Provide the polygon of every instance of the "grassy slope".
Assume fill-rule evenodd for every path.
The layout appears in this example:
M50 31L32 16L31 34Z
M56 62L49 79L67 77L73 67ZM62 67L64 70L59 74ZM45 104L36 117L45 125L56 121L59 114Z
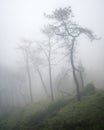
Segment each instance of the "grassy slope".
M50 105L43 105L39 104L28 107L21 111L13 114L9 117L5 119L0 122L0 130L104 130L104 92L100 92L96 94L85 98L80 102L77 102L73 99L63 101L63 100L58 101L53 103Z

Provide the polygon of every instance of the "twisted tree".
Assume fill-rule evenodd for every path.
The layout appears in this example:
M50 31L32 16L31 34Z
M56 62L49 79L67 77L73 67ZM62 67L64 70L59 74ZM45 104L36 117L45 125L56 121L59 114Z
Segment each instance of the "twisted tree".
M67 7L69 8L61 8L57 9L54 11L53 11L51 15L49 15L45 14L45 15L49 20L50 18L53 22L50 24L49 25L50 30L63 41L64 45L65 49L66 47L67 55L69 56L72 69L72 72L74 80L76 87L76 91L77 99L79 102L81 98L80 95L80 90L79 90L80 88L79 83L77 77L77 67L76 67L74 58L76 46L77 46L77 38L81 37L80 36L80 35L85 34L91 41L95 39L95 36L92 31L86 28L84 28L75 23L73 19L74 16L73 15L71 7Z

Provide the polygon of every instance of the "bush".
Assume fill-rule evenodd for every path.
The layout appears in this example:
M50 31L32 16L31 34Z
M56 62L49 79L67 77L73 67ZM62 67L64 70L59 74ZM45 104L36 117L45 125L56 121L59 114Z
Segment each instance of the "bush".
M81 95L84 96L89 96L95 93L96 91L96 89L93 83L88 83L90 84L86 84L88 85L84 88L83 89L81 92Z

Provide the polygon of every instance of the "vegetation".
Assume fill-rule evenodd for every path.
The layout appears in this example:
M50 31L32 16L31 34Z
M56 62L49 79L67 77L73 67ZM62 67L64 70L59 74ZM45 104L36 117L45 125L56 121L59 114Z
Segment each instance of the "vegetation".
M76 90L77 100L79 101L81 100L80 93L80 87L79 82L77 76L78 71L79 71L77 66L75 64L75 52L77 43L77 39L81 36L79 35L85 34L90 40L94 40L95 38L95 36L92 31L86 28L84 28L75 23L75 21L73 21L73 15L71 7L66 8L65 6L65 8L61 8L57 9L50 15L46 15L47 18L52 20L56 22L50 25L49 26L49 30L51 30L51 32L52 32L57 36L61 38L62 41L63 39L64 48L65 46L66 52L67 54L70 59L70 64L72 68L72 73L74 81L76 86Z
M0 14L1 18L0 25L1 26L0 45L1 49L0 54L0 130L104 130L104 90L99 90L99 88L103 88L104 83L103 62L103 55L102 53L104 44L102 47L103 40L97 45L93 48L84 45L89 43L86 38L91 41L99 40L99 39L92 30L97 31L101 35L104 33L99 25L104 21L104 19L100 20L98 16L100 16L102 11L101 4L98 8L98 2L92 2L88 1L89 6L81 1L75 2L69 1L67 0L63 2L62 0L58 1L46 1L31 1L13 2L9 0L9 2L5 1L0 3L2 6L0 9ZM72 5L74 10L78 16L79 22L76 21L71 7L67 4L69 3ZM42 15L44 11L48 11L43 15L45 16L43 19ZM16 51L18 46L19 53ZM95 5L95 9L91 8ZM41 33L38 31L41 30ZM97 87L96 89L95 84Z
M83 96L88 96L94 94L96 92L96 88L95 88L94 84L90 83L88 84L87 85L87 86L82 89L81 94Z
M43 130L69 130L67 129L74 130L103 130L104 128L104 122L103 124L104 118L104 93L103 91L101 92L96 92L95 94L88 96L83 97L82 101L78 102L77 102L75 98L72 98L63 100L59 100L50 104L38 103L31 106L28 106L24 109L20 110L17 112L12 113L11 116L6 117L0 121L0 130Z

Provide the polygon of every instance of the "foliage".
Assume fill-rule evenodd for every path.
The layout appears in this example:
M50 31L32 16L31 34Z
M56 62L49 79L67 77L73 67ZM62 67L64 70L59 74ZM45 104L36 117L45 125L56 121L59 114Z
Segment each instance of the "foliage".
M96 91L96 89L93 83L88 83L90 84L86 84L88 85L86 86L82 89L81 94L83 96L88 96L94 94Z
M93 96L89 96L91 97L87 98L80 102L74 103L71 106L69 105L61 109L55 117L49 120L49 126L51 129L49 130L66 130L70 128L70 129L75 130L103 130L104 128L103 119L104 121L104 104L103 106L104 102L104 92L103 94L99 93Z
M43 130L69 130L67 129L76 130L103 130L104 128L104 122L103 124L104 116L104 92L97 92L96 94L83 98L84 99L80 102L76 102L75 98L62 100L59 100L50 104L51 103L47 104L37 104L30 106L28 106L24 109L23 109L11 114L12 115L2 120L0 120L0 130Z

